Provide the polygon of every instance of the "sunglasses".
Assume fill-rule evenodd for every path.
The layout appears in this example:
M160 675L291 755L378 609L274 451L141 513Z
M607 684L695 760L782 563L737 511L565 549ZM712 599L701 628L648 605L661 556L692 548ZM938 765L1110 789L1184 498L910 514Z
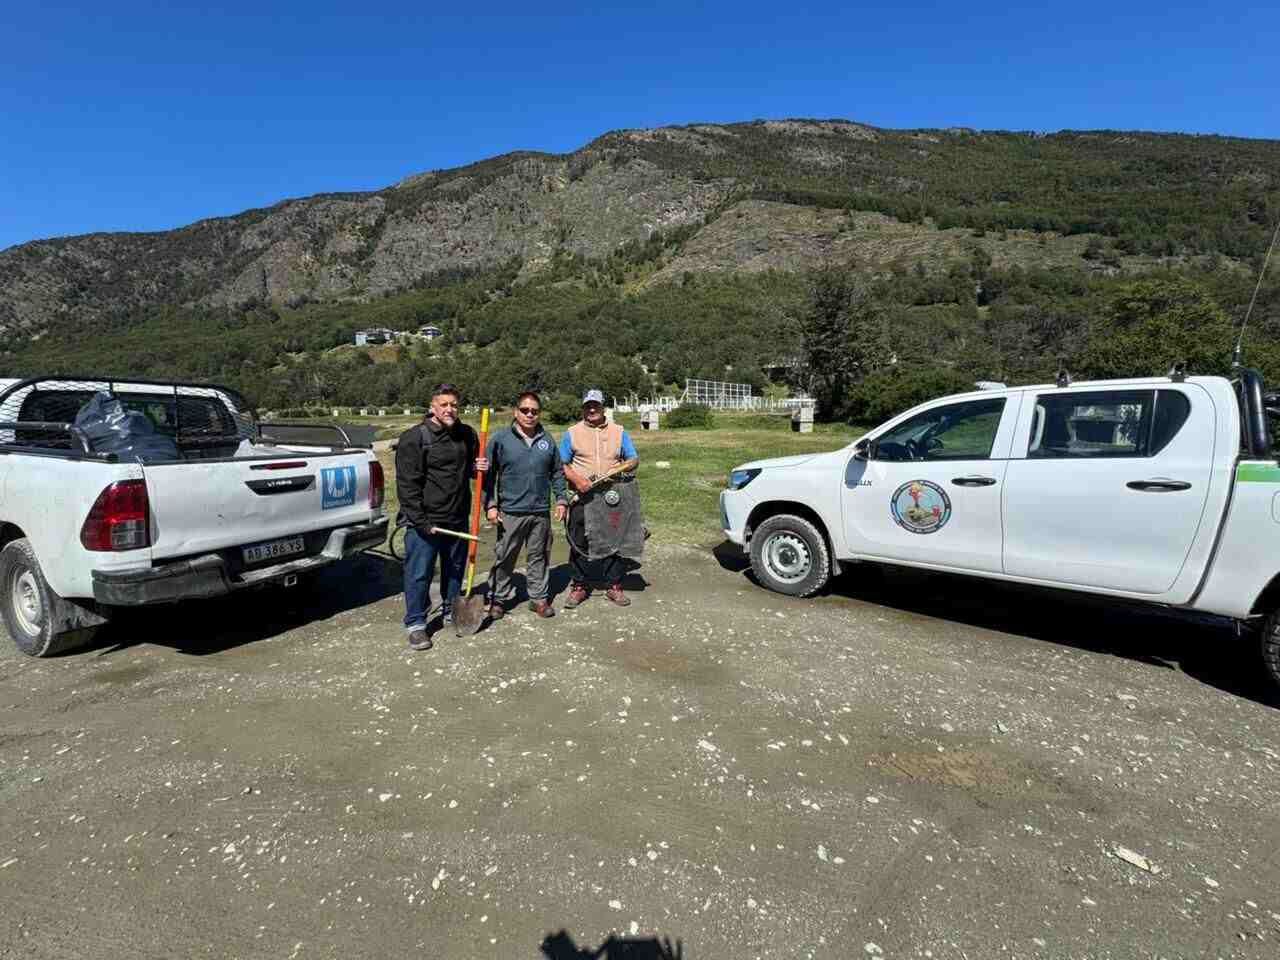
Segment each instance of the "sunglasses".
M535 416L539 414L540 410L539 408L519 407L517 409L519 413L530 416Z

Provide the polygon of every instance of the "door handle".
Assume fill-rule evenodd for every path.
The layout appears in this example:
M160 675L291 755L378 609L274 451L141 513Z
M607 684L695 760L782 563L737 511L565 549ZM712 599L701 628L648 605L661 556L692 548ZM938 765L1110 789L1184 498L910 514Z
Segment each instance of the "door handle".
M981 476L967 476L963 477L952 478L951 484L964 487L978 487L995 485L997 482L996 478Z
M1174 480L1167 478L1154 478L1149 480L1131 481L1126 484L1127 488L1143 492L1171 492L1184 491L1192 488L1192 483Z

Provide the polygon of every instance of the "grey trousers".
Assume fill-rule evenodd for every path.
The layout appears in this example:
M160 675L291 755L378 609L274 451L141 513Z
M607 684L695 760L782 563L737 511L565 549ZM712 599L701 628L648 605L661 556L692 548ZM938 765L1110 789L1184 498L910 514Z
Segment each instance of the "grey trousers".
M549 568L548 564L551 529L549 514L531 515L511 515L500 511L498 521L498 538L495 550L495 562L492 574L493 585L492 602L509 603L515 594L512 576L521 547L527 545L527 583L529 600L547 600L549 585Z

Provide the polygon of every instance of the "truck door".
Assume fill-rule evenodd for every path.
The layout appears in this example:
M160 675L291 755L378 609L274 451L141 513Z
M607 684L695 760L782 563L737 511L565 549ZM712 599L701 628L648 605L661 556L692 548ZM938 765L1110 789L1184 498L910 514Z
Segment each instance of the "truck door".
M845 533L851 550L858 555L967 570L997 572L1001 570L1001 495L1018 402L1016 395L958 401L933 407L892 427L868 445L866 460L850 460L842 488Z
M1171 384L1157 388L1102 390L1064 388L1025 394L1005 486L1004 521L1004 567L1007 574L1066 584L1157 595L1170 591L1184 564L1203 520L1214 458L1215 418L1211 397L1195 384Z

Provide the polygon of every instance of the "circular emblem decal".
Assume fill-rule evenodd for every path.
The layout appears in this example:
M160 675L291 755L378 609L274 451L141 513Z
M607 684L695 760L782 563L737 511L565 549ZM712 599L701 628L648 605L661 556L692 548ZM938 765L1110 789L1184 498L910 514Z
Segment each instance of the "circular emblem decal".
M607 505L612 506L616 506L620 503L621 495L619 491L615 488L609 488L604 495L604 500Z
M928 534L937 532L947 523L951 514L951 504L947 493L935 483L925 480L915 480L902 484L891 497L891 512L896 523L911 533Z
M550 446L549 442L544 438L539 440L537 445L539 450L544 451L548 450Z

